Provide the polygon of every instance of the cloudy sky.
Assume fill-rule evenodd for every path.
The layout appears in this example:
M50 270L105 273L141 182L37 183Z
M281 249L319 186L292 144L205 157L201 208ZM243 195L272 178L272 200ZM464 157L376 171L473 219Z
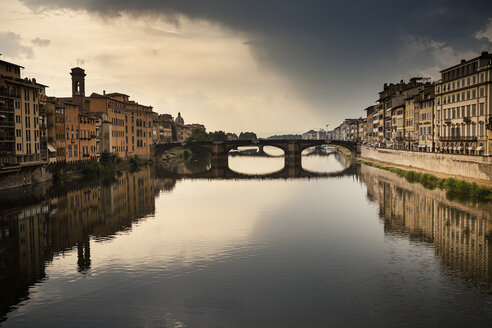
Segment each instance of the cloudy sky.
M187 123L199 122L205 124L208 130L254 131L263 136L279 133L301 133L309 129L338 125L344 118L362 116L364 108L374 103L384 82L394 82L414 76L427 76L437 79L439 69L458 63L461 58L470 58L485 50L492 51L492 1L456 1L365 1L359 0L334 2L311 0L297 1L273 0L9 0L0 2L0 58L25 66L24 75L49 85L48 95L70 96L70 68L78 65L87 70L86 92L121 92L129 94L138 102L154 106L155 111L175 115L180 111Z

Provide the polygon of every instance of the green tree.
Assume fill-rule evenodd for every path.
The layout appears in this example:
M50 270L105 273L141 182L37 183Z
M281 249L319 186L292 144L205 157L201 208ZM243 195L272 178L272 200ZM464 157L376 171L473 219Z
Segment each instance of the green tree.
M253 132L241 132L239 136L239 140L255 140L257 139L257 135Z
M227 136L225 132L221 130L221 131L210 132L209 135L211 139L211 140L216 141L225 141L227 140Z
M192 130L192 134L190 136L187 140L188 141L209 141L210 139L209 135L208 135L204 129L198 128L196 128Z

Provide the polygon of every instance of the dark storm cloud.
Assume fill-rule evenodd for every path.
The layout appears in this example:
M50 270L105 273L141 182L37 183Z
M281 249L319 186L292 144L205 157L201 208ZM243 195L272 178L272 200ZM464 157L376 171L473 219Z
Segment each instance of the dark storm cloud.
M406 79L409 74L418 74L440 65L451 65L463 54L474 54L491 47L490 40L473 36L479 31L483 30L492 14L492 1L474 0L469 1L439 0L405 2L387 1L338 1L234 0L211 0L207 1L185 0L22 0L33 9L54 8L84 10L101 15L118 15L123 13L155 17L159 15L177 21L181 16L215 22L232 30L244 33L246 38L245 47L250 47L252 53L262 66L274 69L288 77L307 98L321 110L332 109L331 113L342 111L340 118L359 112L359 108L375 99L375 93L385 80L399 76ZM354 97L354 89L358 91Z
M33 57L33 48L29 47L22 44L21 35L11 32L0 32L0 50L3 55L10 57L16 58L20 57L31 58Z

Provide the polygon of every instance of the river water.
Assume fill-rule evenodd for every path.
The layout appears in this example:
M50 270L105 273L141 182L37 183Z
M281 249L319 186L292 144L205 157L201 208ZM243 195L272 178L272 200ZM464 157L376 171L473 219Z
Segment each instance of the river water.
M100 184L81 183L65 187L44 185L1 193L0 230L0 327L353 327L490 327L492 320L492 205L450 201L442 191L425 189L420 184L412 184L390 172L353 164L338 154L311 153L303 157L303 174L283 176L281 172L264 180L257 175L283 171L283 157L271 156L229 156L230 172L242 173L241 178L182 176L198 167L207 168L194 158L181 168L176 163L172 174L160 163L133 173L124 173L112 183ZM309 172L344 173L310 178Z

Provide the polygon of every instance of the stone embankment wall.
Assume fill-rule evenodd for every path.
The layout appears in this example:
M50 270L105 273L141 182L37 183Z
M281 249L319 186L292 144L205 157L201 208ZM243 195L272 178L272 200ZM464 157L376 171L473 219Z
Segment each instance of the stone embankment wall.
M492 181L492 157L473 156L416 152L376 148L361 146L361 157L402 166L406 166L424 170L484 180Z
M0 190L8 189L37 184L39 183L48 181L52 179L52 174L43 166L37 166L33 167L21 167L18 171L7 173L0 173Z

